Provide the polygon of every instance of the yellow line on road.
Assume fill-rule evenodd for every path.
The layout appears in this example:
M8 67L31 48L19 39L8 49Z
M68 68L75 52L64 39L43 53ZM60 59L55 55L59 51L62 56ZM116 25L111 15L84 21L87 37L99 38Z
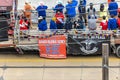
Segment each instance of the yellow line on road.
M91 57L93 58L89 57L91 58L86 57L88 58L82 57L76 57L78 58L72 57L70 57L66 59L51 59L37 58L30 58L32 59L28 58L10 58L4 59L0 59L0 62L102 62L102 58L98 57L100 58L96 57ZM120 59L118 58L113 58L115 57L109 59L110 63L112 61L120 61Z

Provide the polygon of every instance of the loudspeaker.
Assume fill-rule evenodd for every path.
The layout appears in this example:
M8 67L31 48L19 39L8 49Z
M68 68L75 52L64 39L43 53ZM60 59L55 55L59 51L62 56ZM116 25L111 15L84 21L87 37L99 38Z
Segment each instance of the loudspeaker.
M8 31L9 25L7 19L4 17L0 16L0 42L3 41L8 41Z

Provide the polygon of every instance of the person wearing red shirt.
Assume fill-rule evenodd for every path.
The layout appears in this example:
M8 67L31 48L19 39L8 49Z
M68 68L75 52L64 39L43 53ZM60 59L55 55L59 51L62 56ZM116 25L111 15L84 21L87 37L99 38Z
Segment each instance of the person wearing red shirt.
M57 12L55 15L55 16L57 20L56 21L57 29L63 29L64 23L64 16L62 12L58 11Z
M29 23L25 17L23 17L19 22L20 31L21 30L28 30L29 28Z
M120 29L120 15L118 15L117 22L118 29Z
M118 16L120 16L120 8L118 8L117 12L118 10Z
M101 29L103 30L107 30L108 28L108 21L106 20L106 16L103 16L103 19L101 23L100 24Z

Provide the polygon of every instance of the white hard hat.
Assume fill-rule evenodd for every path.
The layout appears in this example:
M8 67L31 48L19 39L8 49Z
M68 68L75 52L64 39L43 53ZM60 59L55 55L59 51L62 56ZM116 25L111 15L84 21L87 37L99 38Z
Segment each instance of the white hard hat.
M43 17L41 16L37 18L39 19L37 20L43 19Z
M63 1L59 0L55 3L60 4L62 4L62 2Z
M40 5L44 5L44 2L42 1L41 0Z

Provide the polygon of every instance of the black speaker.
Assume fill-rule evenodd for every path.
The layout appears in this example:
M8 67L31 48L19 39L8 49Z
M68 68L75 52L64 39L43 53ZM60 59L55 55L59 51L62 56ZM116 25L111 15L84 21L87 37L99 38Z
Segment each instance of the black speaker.
M0 42L3 41L8 41L8 30L9 26L8 22L6 18L2 16L0 16Z

